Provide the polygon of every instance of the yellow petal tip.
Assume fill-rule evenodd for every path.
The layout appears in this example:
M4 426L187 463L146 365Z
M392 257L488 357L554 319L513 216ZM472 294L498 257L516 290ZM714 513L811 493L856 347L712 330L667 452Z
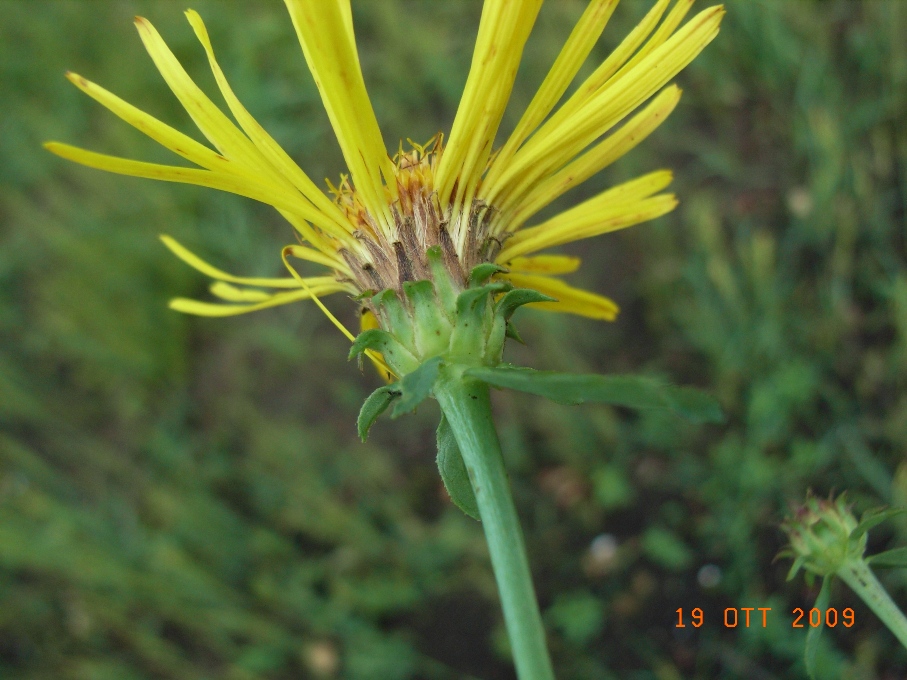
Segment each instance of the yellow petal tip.
M84 92L93 85L91 82L82 76L72 71L66 71L65 77L74 85Z
M134 24L141 35L142 34L146 34L154 30L150 21L145 18L141 16L135 16L134 20Z
M715 18L719 23L723 18L727 12L723 4L713 6L704 11L711 13L709 18Z

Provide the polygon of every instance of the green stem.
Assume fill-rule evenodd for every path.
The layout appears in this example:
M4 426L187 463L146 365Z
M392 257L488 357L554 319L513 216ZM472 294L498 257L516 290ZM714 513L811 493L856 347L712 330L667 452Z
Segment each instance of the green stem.
M907 619L891 598L863 559L848 561L836 574L858 595L892 632L906 649L907 647Z
M485 383L460 377L448 368L434 385L434 393L451 427L468 471L478 506L500 595L504 617L519 680L554 680L553 670L546 646L543 626L533 586L523 538L509 486L497 435L492 418L488 387Z

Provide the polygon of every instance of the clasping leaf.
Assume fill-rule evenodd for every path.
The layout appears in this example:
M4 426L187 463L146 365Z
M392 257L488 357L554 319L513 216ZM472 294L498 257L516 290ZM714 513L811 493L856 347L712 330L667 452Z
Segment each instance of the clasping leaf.
M448 494L456 506L473 519L480 520L479 510L467 469L456 441L452 429L442 413L437 432L437 446L438 450L437 461L439 471Z
M575 404L586 402L604 403L638 409L666 409L694 422L722 422L724 418L721 408L715 399L706 393L690 388L680 388L652 378L628 375L610 376L569 374L547 371L538 371L527 368L501 365L497 367L479 367L467 369L466 375L483 381L492 386L517 390L546 397L560 403Z

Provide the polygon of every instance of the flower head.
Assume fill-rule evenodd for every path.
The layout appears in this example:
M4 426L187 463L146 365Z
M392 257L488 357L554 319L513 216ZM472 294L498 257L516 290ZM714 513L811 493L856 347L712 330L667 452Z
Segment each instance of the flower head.
M168 166L114 157L55 142L46 145L53 153L85 165L122 174L205 186L242 195L274 206L296 230L299 243L285 247L282 254L324 266L322 276L302 277L288 264L290 278L235 277L212 266L166 235L161 239L179 258L215 280L210 290L220 304L180 298L170 301L175 310L206 316L228 316L312 297L339 326L318 298L341 291L364 301L364 328L387 322L371 296L390 289L403 298L405 284L446 275L457 293L468 286L470 273L478 265L494 262L493 279L508 286L536 290L554 300L534 303L551 310L611 321L618 306L601 295L572 287L560 277L578 268L579 259L539 251L626 227L663 215L676 207L675 196L662 192L672 180L670 171L660 170L619 185L545 221L527 226L541 209L633 148L665 120L679 100L681 90L668 82L716 36L724 9L715 5L681 25L694 0L660 0L608 58L559 105L615 9L618 0L591 0L517 126L499 149L492 149L527 39L542 1L485 0L468 80L449 134L388 155L365 86L356 49L349 0L284 0L349 169L329 194L321 190L244 108L226 80L200 16L192 10L185 13L204 51L234 122L196 86L148 20L136 18L138 32L155 65L211 146L203 145L78 75L66 75L76 86L130 124L197 167ZM436 254L442 268L432 264L429 252Z
M848 562L862 559L866 549L867 536L865 531L854 531L860 526L843 494L836 498L822 499L810 494L803 505L794 507L791 514L782 525L782 529L787 533L790 543L783 555L795 557L789 578L793 577L801 567L822 576L837 573Z

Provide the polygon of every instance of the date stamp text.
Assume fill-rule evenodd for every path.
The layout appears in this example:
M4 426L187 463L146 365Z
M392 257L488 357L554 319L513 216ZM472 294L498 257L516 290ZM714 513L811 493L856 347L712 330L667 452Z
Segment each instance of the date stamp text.
M717 619L727 628L759 626L765 628L776 623L780 619L785 619L792 628L819 627L823 625L833 628L839 625L849 628L853 626L855 621L854 609L848 607L839 612L836 608L828 608L824 609L814 608L807 610L798 607L792 610L790 618L782 615L772 615L772 608L766 607L755 608L751 607L730 607L724 609L723 620ZM676 609L677 619L676 628L685 628L688 624L695 628L701 627L706 622L706 614L702 608L697 607L689 610L682 608ZM786 622L782 620L782 625Z

